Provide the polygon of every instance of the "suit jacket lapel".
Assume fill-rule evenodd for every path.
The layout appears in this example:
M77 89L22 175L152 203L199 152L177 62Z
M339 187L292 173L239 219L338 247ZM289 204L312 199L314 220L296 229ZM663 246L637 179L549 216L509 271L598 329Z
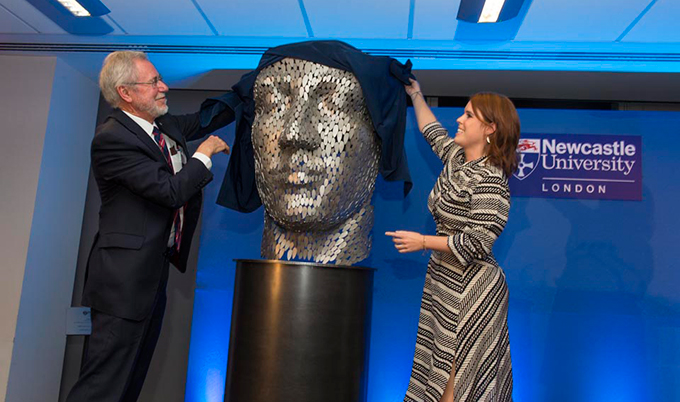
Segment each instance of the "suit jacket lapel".
M157 143L135 122L127 116L124 112L117 108L110 116L120 122L124 127L137 136L140 141L145 144L155 158L160 161L167 167L167 163L165 157Z

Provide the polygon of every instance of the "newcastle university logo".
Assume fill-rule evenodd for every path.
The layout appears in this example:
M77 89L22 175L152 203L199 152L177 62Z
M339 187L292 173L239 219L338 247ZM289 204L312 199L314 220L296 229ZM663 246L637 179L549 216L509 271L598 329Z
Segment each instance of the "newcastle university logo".
M642 142L640 136L607 135L543 134L522 135L517 148L519 159L518 167L510 180L511 195L516 196L526 196L560 198L603 199L626 200L642 200Z
M520 180L523 180L533 173L539 164L540 158L540 140L538 139L521 138L517 148L520 158L517 171L512 175Z

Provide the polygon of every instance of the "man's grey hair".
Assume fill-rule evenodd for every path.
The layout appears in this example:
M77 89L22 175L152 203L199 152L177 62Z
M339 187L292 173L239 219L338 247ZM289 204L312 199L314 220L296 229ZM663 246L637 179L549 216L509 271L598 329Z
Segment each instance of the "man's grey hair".
M110 54L105 58L99 78L99 84L101 92L105 99L112 107L117 108L122 100L117 91L117 87L123 85L137 81L137 72L135 60L148 60L147 56L144 52L134 51L117 51Z

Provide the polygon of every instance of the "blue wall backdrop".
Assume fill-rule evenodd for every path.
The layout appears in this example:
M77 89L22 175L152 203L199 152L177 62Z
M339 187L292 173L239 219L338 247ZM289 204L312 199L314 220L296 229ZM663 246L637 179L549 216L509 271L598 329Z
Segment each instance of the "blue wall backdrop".
M587 201L571 199L513 198L509 223L493 249L506 274L511 294L509 319L516 401L680 401L680 389L675 383L680 374L680 275L677 266L680 215L677 211L680 183L674 173L679 172L680 113L564 110L520 110L523 133L641 135L643 151L643 201ZM415 187L405 199L401 195L401 184L378 181L374 201L376 213L371 256L360 265L376 268L369 376L369 402L394 402L402 398L408 383L427 256L419 253L399 255L383 234L386 230L405 229L434 234L434 225L426 207L426 198L442 166L419 133L410 109L405 143ZM263 211L242 215L214 204L228 158L217 159L214 168L216 180L206 189L186 397L186 402L222 402L226 375L235 258L259 258ZM455 129L461 108L438 108L434 112L449 129ZM222 133L232 143L232 126Z

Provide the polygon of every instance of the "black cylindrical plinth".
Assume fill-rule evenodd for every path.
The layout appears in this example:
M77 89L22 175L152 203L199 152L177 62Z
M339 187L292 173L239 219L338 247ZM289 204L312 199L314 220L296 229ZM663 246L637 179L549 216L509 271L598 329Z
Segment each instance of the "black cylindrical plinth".
M237 260L235 286L225 398L226 402L365 402L366 396L367 367L373 280L373 269L357 267L345 267L283 261Z

